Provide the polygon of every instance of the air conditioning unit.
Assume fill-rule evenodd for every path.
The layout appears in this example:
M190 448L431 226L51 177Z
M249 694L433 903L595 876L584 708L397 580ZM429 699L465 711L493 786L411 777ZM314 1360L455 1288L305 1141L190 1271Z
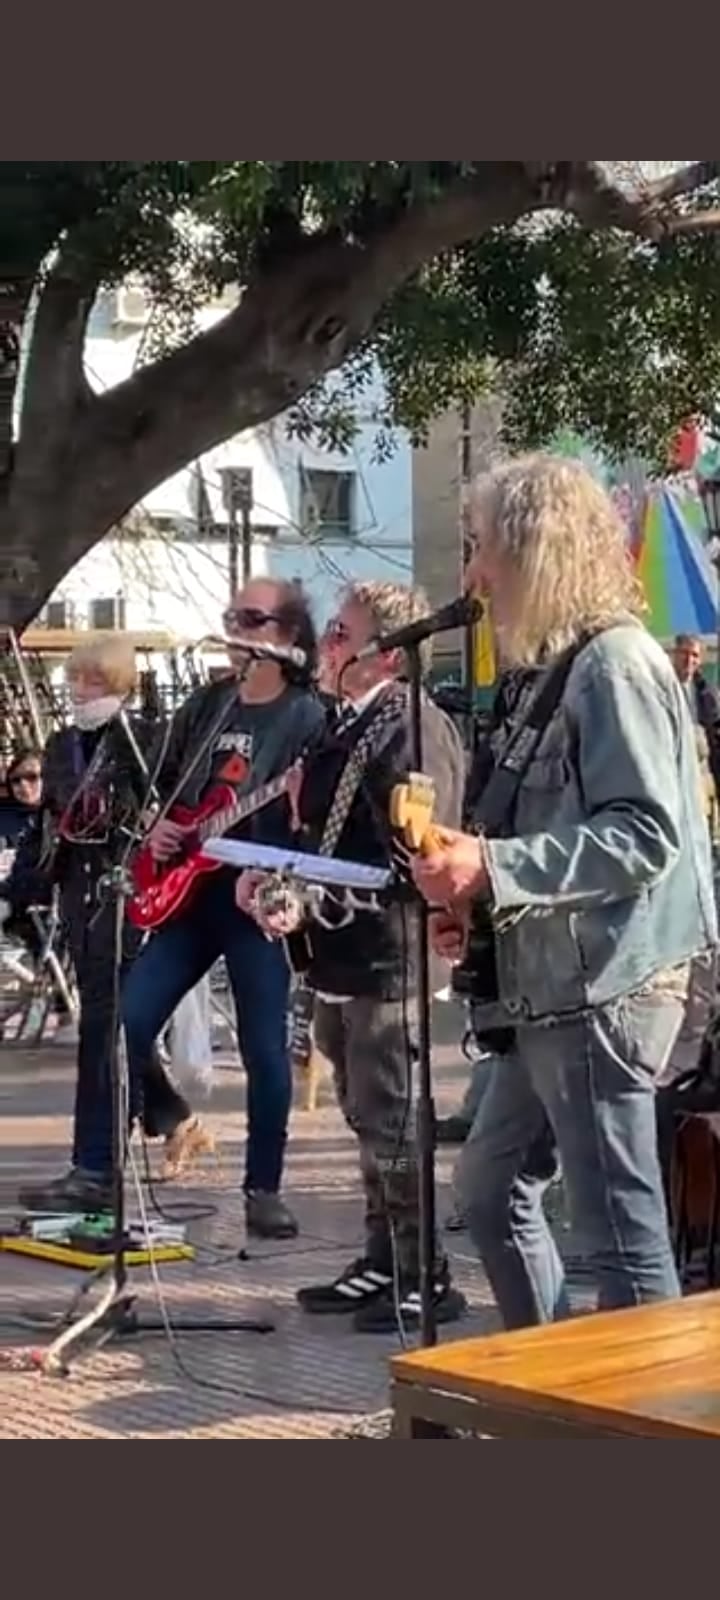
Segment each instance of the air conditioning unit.
M129 284L123 284L116 290L115 304L114 323L135 327L144 326L149 316L149 302L145 291L141 286Z
M75 618L75 608L73 602L67 599L58 599L48 602L43 615L43 623L48 629L59 630L68 630L74 628Z
M99 597L90 601L89 612L89 623L91 628L97 630L124 630L126 626L126 604L125 597L121 595L110 597Z

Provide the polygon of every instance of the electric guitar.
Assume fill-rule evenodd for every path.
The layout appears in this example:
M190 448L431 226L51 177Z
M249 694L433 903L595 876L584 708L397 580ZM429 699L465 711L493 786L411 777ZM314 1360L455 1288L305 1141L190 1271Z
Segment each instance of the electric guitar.
M454 993L460 998L486 1003L494 1002L498 996L497 973L495 954L495 932L488 907L481 901L474 901L472 905L466 950L462 961L453 967L451 985ZM426 855L443 849L443 831L433 823L435 788L432 779L421 773L410 773L404 783L395 786L391 792L389 807L390 822L403 836L406 847L414 853Z
M225 784L214 786L196 808L176 806L170 810L169 819L189 829L180 852L165 862L155 862L149 843L143 844L129 865L134 891L127 904L128 920L143 932L155 929L174 917L185 907L204 876L220 869L221 863L205 856L202 849L209 840L221 836L286 793L290 801L293 829L299 829L297 808L302 775L302 761L297 761L283 773L239 798L231 787Z

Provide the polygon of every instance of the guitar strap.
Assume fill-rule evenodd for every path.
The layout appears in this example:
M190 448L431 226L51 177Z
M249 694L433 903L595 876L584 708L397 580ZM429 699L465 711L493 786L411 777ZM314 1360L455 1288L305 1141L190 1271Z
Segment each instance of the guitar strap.
M475 809L475 827L490 838L511 820L516 798L526 772L561 701L572 666L582 651L599 633L608 631L607 626L589 631L559 656L531 700L519 726L511 736L503 754L493 771ZM626 619L619 619L608 627L624 625Z
M372 760L382 746L386 729L405 708L405 697L393 689L383 700L371 721L351 753L341 773L326 820L317 853L331 857L336 849L363 779Z
M373 717L352 751L340 775L325 823L317 853L328 857L334 854L369 765L382 746L387 728L406 707L405 695L393 688L382 700ZM290 1051L294 1058L301 1059L306 1052L307 1044L304 1033L310 1011L308 997L310 993L301 974L297 972L290 1015L291 1033ZM299 930L303 943L308 951L307 934Z

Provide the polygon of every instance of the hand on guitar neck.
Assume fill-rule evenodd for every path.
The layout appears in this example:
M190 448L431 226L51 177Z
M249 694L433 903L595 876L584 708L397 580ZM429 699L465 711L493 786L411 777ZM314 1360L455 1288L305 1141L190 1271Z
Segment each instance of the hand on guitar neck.
M468 838L433 822L435 787L432 780L422 773L410 773L406 782L393 788L390 800L390 822L402 835L406 846L416 858L412 865L413 878L420 891L433 907L429 915L429 933L432 946L438 956L452 964L463 960L467 947L470 922L470 904L462 902L438 906L440 893L427 893L419 880L421 863L426 863L432 876L434 862L443 864L446 853L454 849L457 840Z

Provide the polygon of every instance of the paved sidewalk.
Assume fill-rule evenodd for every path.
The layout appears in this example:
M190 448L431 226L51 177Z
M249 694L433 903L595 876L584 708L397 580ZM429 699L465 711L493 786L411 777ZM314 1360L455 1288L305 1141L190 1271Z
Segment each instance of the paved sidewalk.
M182 1336L178 1346L189 1376L180 1371L164 1335L119 1343L77 1361L69 1379L0 1371L0 1438L328 1438L387 1407L387 1358L398 1346L397 1338L355 1334L343 1318L304 1318L293 1302L299 1284L334 1274L359 1247L361 1213L354 1147L335 1106L329 1078L324 1082L316 1112L294 1112L286 1190L303 1230L296 1244L248 1244L246 1261L237 1258L245 1244L239 1188L244 1120L244 1079L238 1063L224 1057L206 1115L218 1139L218 1160L206 1160L191 1183L161 1190L163 1201L214 1204L217 1214L189 1225L199 1251L196 1263L161 1268L170 1318L210 1311L214 1316L272 1315L275 1334L209 1333ZM0 1050L0 1206L5 1224L10 1218L18 1184L64 1167L73 1076L73 1057L64 1050L20 1051ZM0 1253L0 1319L62 1314L85 1275ZM439 1115L454 1109L463 1092L467 1071L457 1042L457 1019L446 1006L439 1008L435 1069ZM465 1235L449 1236L457 1279L468 1295L472 1312L460 1327L464 1335L498 1326L489 1291ZM450 1211L449 1182L453 1151L438 1155L439 1214ZM132 1273L141 1309L157 1312L151 1276L144 1270ZM0 1330L0 1344L46 1344L46 1331L12 1331ZM446 1333L458 1337L457 1324Z

